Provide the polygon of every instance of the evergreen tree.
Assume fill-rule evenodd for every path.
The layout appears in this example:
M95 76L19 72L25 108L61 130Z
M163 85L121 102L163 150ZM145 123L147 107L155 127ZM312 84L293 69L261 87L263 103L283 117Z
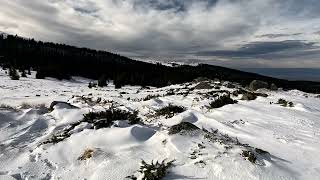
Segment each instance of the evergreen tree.
M92 89L91 88L93 87L92 82L89 82L88 88Z
M45 75L42 71L38 70L36 74L36 79L44 79L45 77Z
M94 50L86 48L79 48L72 46L61 44L38 41L31 39L22 38L18 36L10 35L5 36L0 35L0 62L5 68L10 69L10 65L21 69L32 68L31 70L42 70L37 72L36 78L41 79L47 77L51 77L61 79L70 79L71 76L80 76L97 80L101 74L105 75L105 79L113 79L116 88L126 85L132 85L162 87L171 84L177 84L191 81L199 77L206 77L210 79L218 78L226 81L237 82L244 86L248 85L254 80L260 80L271 84L273 83L285 89L297 89L307 92L320 93L320 86L318 82L292 82L240 71L217 66L201 64L194 66L182 65L171 67L162 65L161 63L153 64L133 60L110 52Z
M121 83L115 80L114 82L115 88L116 89L120 89L122 87Z
M27 77L25 70L23 70L21 74L21 77Z
M102 75L99 79L98 82L98 86L101 87L107 86L107 84L106 80L107 82L106 75Z
M20 77L17 71L14 67L11 67L9 70L9 75L12 80L19 80L20 78Z

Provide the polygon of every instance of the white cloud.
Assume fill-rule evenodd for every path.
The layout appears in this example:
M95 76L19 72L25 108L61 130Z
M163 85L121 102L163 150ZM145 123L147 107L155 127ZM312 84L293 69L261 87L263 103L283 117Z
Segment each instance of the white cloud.
M165 0L27 0L0 1L1 10L0 15L0 31L16 34L41 40L64 43L119 52L125 54L146 57L152 56L169 57L179 57L183 59L196 52L203 51L226 50L234 50L253 42L296 40L320 43L320 36L314 33L320 31L320 3L316 0L285 0L281 1L275 0L176 0L169 1ZM289 67L292 60L292 66L298 62L297 57L285 57L283 62L268 60L266 65L271 66L282 66L283 63ZM228 58L229 66L242 66L244 62L250 67L261 61L266 61L266 59L258 60L249 59L241 62ZM308 65L316 65L320 67L320 63L314 60L318 55L313 55ZM272 34L281 34L286 36L272 36ZM213 56L210 63L215 63ZM201 58L193 55L192 58ZM266 34L270 36L262 36Z

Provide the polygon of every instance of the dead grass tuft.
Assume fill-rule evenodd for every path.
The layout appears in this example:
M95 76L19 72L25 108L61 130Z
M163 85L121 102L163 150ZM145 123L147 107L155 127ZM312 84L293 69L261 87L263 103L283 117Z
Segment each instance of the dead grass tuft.
M83 161L90 159L91 158L92 158L94 150L92 149L85 149L84 153L77 159Z

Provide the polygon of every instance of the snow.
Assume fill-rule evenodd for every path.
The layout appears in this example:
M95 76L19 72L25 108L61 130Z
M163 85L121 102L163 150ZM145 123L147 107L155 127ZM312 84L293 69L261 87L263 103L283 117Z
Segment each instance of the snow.
M316 98L316 94L308 94L297 90L287 91L277 91L259 90L270 95L266 97L259 97L253 101L240 101L241 95L231 98L239 100L237 104L227 105L217 109L207 109L208 105L214 98L204 98L201 94L212 90L195 90L186 95L164 95L171 89L177 92L184 92L186 88L194 87L197 83L189 83L158 88L143 89L137 86L126 86L120 89L115 89L111 82L107 87L88 89L88 83L93 80L77 77L69 81L59 81L53 78L43 79L35 79L35 73L26 78L21 78L17 81L12 80L6 75L4 70L0 70L0 179L106 179L110 180L121 179L137 173L142 159L149 163L153 160L175 160L165 179L219 179L223 180L244 179L317 179L320 175L320 158L316 158L320 151L320 98ZM56 144L40 144L57 132L82 119L84 114L93 111L100 111L112 107L130 111L138 111L144 124L129 125L126 121L116 121L112 127L100 129L92 129L90 124L82 122L71 131L71 136ZM257 162L253 164L240 155L246 147L236 143L237 139L242 144L246 144L269 152L270 154L257 156ZM185 106L187 110L170 118L153 116L154 111L170 104ZM169 135L168 128L181 122L190 122L201 129L193 132ZM219 130L215 136L224 143L214 142L204 138L204 132L202 128L209 130ZM70 108L64 104L55 105L52 111L45 109L41 104L49 107L52 101L64 101L80 108ZM92 158L83 161L77 160L86 149L93 149ZM276 103L279 98L294 102L294 107L283 107ZM158 94L164 96L143 101L146 96ZM236 89L222 87L221 90L232 91ZM225 137L230 137L230 141L222 141ZM102 101L97 103L99 97Z

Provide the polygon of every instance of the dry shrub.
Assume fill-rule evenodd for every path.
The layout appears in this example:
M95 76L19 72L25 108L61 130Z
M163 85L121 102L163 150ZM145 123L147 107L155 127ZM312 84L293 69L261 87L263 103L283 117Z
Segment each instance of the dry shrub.
M92 149L85 149L84 153L79 157L78 156L78 160L85 161L83 160L87 160L91 158L92 158L94 150Z

